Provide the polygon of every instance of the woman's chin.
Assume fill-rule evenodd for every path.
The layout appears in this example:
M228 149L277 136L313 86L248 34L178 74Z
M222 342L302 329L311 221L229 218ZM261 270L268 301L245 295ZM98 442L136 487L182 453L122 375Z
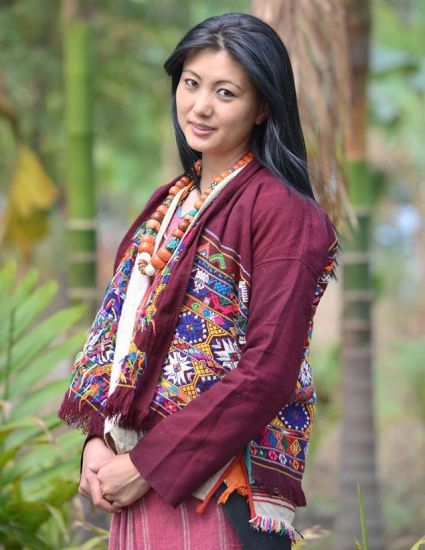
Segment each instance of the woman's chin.
M199 141L195 140L187 140L189 147L198 153L202 155L203 154L211 152L209 151L214 151L214 148L208 147L208 145L206 144L199 143Z

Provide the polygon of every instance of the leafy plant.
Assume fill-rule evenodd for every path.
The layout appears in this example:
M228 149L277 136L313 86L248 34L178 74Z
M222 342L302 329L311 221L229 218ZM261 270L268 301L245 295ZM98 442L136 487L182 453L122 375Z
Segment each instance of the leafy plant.
M358 505L360 525L361 529L362 536L362 540L361 544L356 538L355 541L355 550L369 550L368 535L366 518L363 503L362 495L361 490L359 485L357 485ZM413 545L410 550L420 550L421 546L425 546L425 537L423 537Z
M365 513L363 504L363 500L361 490L359 484L357 486L358 505L360 524L361 532L362 536L362 540L361 544L356 538L355 541L355 550L369 550L368 538L367 525Z
M70 503L77 490L76 475L79 457L78 450L81 446L81 434L63 430L56 414L58 397L65 391L66 382L51 375L52 371L62 362L76 352L83 339L83 332L80 328L68 336L69 330L74 329L83 316L84 306L74 306L46 314L58 289L57 284L49 281L37 287L38 275L35 270L28 271L21 281L17 283L17 265L10 261L0 271L0 390L2 397L0 404L0 546L8 550L29 549L58 549L69 543Z
M412 546L411 550L420 550L421 547L425 546L425 537L423 537Z

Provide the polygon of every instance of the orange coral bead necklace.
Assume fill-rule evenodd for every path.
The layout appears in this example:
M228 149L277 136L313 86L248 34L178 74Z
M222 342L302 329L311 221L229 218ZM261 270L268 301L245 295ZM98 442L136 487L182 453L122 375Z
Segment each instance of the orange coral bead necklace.
M152 276L164 268L176 249L191 223L214 188L228 176L236 170L245 166L253 159L253 154L250 152L242 156L231 168L227 169L214 179L196 201L193 208L185 215L171 235L159 248L155 253L155 247L158 234L161 228L162 223L175 197L182 190L184 190L180 197L179 204L183 202L195 185L194 180L186 175L172 185L169 190L167 197L160 206L158 206L147 222L138 249L138 267L142 274ZM201 170L201 162L200 160L195 163L194 167L199 176Z

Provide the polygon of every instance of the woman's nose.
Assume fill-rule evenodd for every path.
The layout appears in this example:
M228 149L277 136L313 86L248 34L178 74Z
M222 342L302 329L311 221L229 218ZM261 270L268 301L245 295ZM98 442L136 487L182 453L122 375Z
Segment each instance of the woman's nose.
M193 110L195 115L199 116L208 117L212 115L213 108L211 98L209 94L201 92L199 92L196 96L194 103Z

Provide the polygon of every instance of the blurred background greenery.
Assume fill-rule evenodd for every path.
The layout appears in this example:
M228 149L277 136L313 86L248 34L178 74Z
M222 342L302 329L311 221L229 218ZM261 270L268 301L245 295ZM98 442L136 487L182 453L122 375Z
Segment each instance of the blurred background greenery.
M84 519L69 508L78 475L78 448L81 436L61 430L52 413L66 384L69 355L76 351L83 338L75 327L83 314L77 306L69 307L67 292L69 281L65 256L66 240L67 180L64 59L64 3L57 0L3 0L0 4L0 124L1 302L1 317L6 320L0 332L0 371L2 426L0 431L1 507L0 542L8 548L64 548L79 544L81 533L69 530L73 518ZM424 426L425 422L425 294L423 287L425 264L425 199L423 137L425 129L425 3L421 0L372 0L367 139L369 165L379 174L380 196L372 212L371 254L374 300L374 379L378 469L388 550L405 550L423 534L425 522ZM161 66L186 29L207 16L230 11L250 11L249 0L184 1L106 0L92 4L91 41L93 96L93 155L96 181L97 287L100 292L109 278L118 241L155 187L169 180L179 171L169 113L170 84ZM306 543L306 548L329 549L338 508L337 470L341 432L340 318L341 302L340 283L332 283L318 311L313 353L313 366L320 399L304 486L310 506L299 512L298 526L304 529L318 523L332 533ZM58 482L70 488L60 498L51 490ZM92 547L102 547L102 533L98 531ZM19 511L28 508L31 522ZM27 542L36 533L38 546ZM40 329L32 334L32 325L42 323ZM63 331L55 329L58 314Z

